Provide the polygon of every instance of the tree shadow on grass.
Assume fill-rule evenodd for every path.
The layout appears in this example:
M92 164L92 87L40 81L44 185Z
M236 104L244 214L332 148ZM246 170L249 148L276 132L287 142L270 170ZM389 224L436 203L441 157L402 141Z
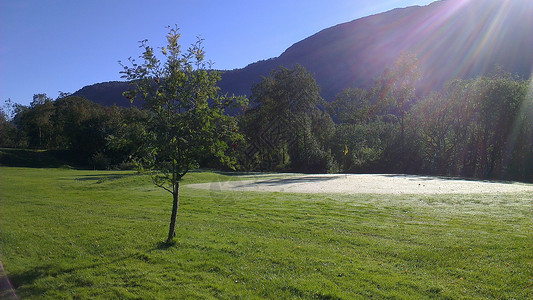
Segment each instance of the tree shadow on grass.
M71 151L53 150L41 150L19 149L14 149L2 148L0 151L0 165L4 166L13 167L45 168L60 168L64 167L69 168L82 168L87 164L78 154Z
M34 283L38 281L39 279L49 277L57 277L63 275L68 275L78 271L96 268L125 262L127 260L131 259L140 260L146 262L150 262L150 253L154 250L167 250L177 246L177 241L166 242L160 241L155 245L154 249L148 250L145 252L138 252L126 255L110 260L103 259L102 261L95 263L83 265L75 265L67 267L63 267L52 264L43 265L34 267L21 272L15 272L8 274L9 279L15 291L22 287L23 291L22 296L32 296L41 295L48 290L36 286Z
M240 186L276 186L292 184L301 183L319 182L326 181L334 180L345 176L343 175L336 176L308 176L292 178L271 179L254 181L253 183L247 183Z
M174 240L169 242L165 241L161 241L156 244L156 249L159 250L166 250L170 248L175 247L177 244L178 243Z
M479 178L446 176L438 175L422 175L400 174L381 174L377 176L380 176L392 178L402 178L411 180L428 181L442 180L445 181L466 181L475 182L496 183L511 184L516 183L515 181L505 180L489 179Z
M85 265L75 265L71 267L63 267L51 264L34 267L21 272L15 272L8 274L9 279L18 296L29 297L41 295L49 290L47 289L36 286L35 284L39 279L49 277L57 277L63 275L68 275L80 270L85 270L113 264L119 263L132 258L143 259L145 260L143 254L136 253L117 258L112 260L102 260L101 262Z
M43 288L39 288L32 284L39 279L48 276L57 276L57 272L52 272L53 267L50 265L45 266L41 266L30 269L26 271L9 274L9 279L12 285L14 290L18 290L22 286L24 286L24 294L35 295L40 295L47 291ZM16 292L19 293L19 291Z
M12 299L18 299L13 290L13 287L6 274L2 264L0 260L0 299L7 299L5 300Z
M114 173L110 173L112 174L95 174L85 175L75 178L76 181L94 181L97 183L102 183L106 181L111 181L138 175L139 174L134 173L130 174Z

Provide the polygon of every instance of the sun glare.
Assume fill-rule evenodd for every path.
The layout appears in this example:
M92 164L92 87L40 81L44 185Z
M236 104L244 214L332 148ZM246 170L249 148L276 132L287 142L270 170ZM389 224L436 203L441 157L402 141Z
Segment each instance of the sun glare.
M434 66L445 66L439 73L444 74L452 74L451 78L467 78L473 75L492 71L497 65L511 57L518 55L522 49L522 45L518 45L510 50L503 44L509 37L520 33L513 32L508 24L515 18L528 11L525 6L533 5L531 0L517 1L508 0L494 1L484 1L485 8L482 13L470 8L480 3L472 0L458 0L456 1L445 1L433 3L433 12L423 19L417 20L417 24L408 36L403 36L401 41L385 39L381 48L384 53L396 43L400 42L400 48L415 53L418 57L423 73L434 72ZM436 87L442 79L451 79L432 76L433 82L424 82L426 86ZM437 50L445 55L436 58L432 55ZM497 62L487 61L487 57L495 58ZM505 47L507 51L502 51Z

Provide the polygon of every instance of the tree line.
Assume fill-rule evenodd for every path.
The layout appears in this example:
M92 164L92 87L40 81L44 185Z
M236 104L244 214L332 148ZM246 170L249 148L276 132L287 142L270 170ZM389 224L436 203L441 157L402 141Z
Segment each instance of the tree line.
M319 88L310 74L298 66L291 70L282 68L273 72L252 90L250 110L242 119L241 124L248 141L248 164L249 169L307 172L393 173L404 173L491 179L516 180L533 182L533 98L530 81L518 78L499 69L489 75L470 79L456 79L449 82L442 89L422 98L416 94L417 83L423 79L417 67L417 58L408 54L402 54L393 65L387 68L371 89L352 88L344 90L329 104L319 97Z
M78 163L94 169L125 168L133 167L128 158L136 149L137 138L143 127L144 122L148 116L146 111L135 108L109 107L102 106L81 97L67 95L54 100L43 94L36 94L29 106L10 103L8 107L4 107L0 119L0 147L31 149L62 150L75 153ZM112 138L120 135L120 139Z
M423 79L416 66L416 57L404 54L377 79L375 85L369 89L354 88L345 90L329 103L320 97L320 89L312 75L300 66L275 70L252 88L249 105L233 109L233 117L227 116L227 124L233 124L228 132L239 133L245 138L224 143L225 160L234 160L233 168L248 171L383 173L407 173L491 179L519 180L533 182L533 99L530 80L520 79L501 71L484 77L452 80L443 88L423 98L416 94L417 83ZM89 167L102 169L133 167L132 160L142 144L141 138L146 131L153 112L145 109L101 106L83 98L64 94L54 100L43 94L35 94L29 107L15 103L3 108L0 118L0 147L65 150L73 152ZM199 160L199 166L213 168L227 168L217 157L207 155Z

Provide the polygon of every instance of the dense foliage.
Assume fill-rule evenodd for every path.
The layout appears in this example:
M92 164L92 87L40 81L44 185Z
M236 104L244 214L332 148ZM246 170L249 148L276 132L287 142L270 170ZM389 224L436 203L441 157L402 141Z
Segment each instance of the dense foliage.
M327 172L331 167L331 158L325 150L326 144L332 133L334 126L329 116L318 109L318 105L323 104L324 100L320 97L319 88L314 78L300 65L291 70L284 68L272 72L271 76L264 78L262 82L254 86L252 90L251 100L253 105L242 119L243 127L249 139L248 150L244 159L246 167L254 169L267 170L287 170L307 172Z
M330 111L339 122L337 128L342 128L336 138L349 135L345 142L351 142L353 150L343 170L349 172L373 171L386 172L401 172L499 179L512 179L533 181L533 100L530 90L530 82L502 73L490 76L466 80L453 80L443 89L424 98L413 101L405 115L404 141L400 140L402 136L402 127L400 112L387 113L379 109L379 102L370 106L375 91L367 93L369 101L364 105L354 107L351 114L344 111L340 114L334 112L348 100L340 97L330 105ZM359 116L366 104L369 108L365 118L346 119L345 115ZM356 95L353 101L360 101L360 95ZM356 145L357 140L368 144ZM368 152L375 154L365 158Z
M253 88L251 100L252 109L243 119L243 126L250 139L246 159L252 154L257 169L309 172L358 172L411 173L482 178L533 181L533 98L530 85L531 81L519 79L501 71L488 76L465 80L455 80L448 83L445 88L426 97L417 97L415 87L421 76L416 67L416 58L408 55L402 55L376 82L371 90L348 89L338 95L336 99L323 107L323 101L318 95L316 81L301 67L276 71Z
M328 104L320 97L319 87L313 77L301 66L292 69L280 68L254 86L250 106L236 117L247 142L231 144L240 153L237 167L243 170L317 172L410 173L526 181L533 182L533 95L530 82L503 72L477 78L452 80L443 88L427 96L419 97L414 89L419 76L414 67L417 59L405 55L389 68L371 89L347 89ZM81 98L69 96L54 101L39 93L29 107L14 105L0 117L0 146L40 149L69 149L84 157L92 168L111 168L126 164L140 144L139 138L148 115L146 111L133 108L103 107ZM200 161L201 166L222 167L218 160L205 158Z
M411 115L412 133L415 141L420 148L420 170L429 173L485 178L514 179L533 181L533 96L530 89L530 82L514 78L507 74L499 74L494 76L465 80L457 80L452 82L442 91L424 99L413 108Z
M29 107L16 104L12 106L13 117L9 120L6 112L1 119L0 146L5 147L56 150L66 150L76 154L80 163L89 167L99 169L130 167L129 157L136 148L137 138L142 129L141 125L147 117L147 112L136 108L108 107L102 106L80 97L72 96L57 99L54 101L43 94L37 94L33 99L42 97L43 101L33 101ZM110 136L122 135L124 142L119 145L115 143L110 143Z

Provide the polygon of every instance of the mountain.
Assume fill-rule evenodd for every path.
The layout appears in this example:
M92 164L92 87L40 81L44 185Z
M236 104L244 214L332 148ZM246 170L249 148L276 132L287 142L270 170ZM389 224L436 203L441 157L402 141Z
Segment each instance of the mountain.
M123 96L123 92L131 88L130 84L126 82L120 81L112 81L110 82L104 82L86 86L72 94L74 96L79 96L84 97L96 103L106 106L111 106L115 105L124 107L141 106L137 101L133 104Z
M526 78L531 77L533 62L533 0L442 0L423 7L416 6L392 10L387 12L362 18L325 29L293 45L278 57L250 64L245 68L224 72L219 86L223 92L249 95L252 85L280 66L291 67L299 63L313 74L322 89L322 96L327 100L332 100L336 94L348 87L369 88L387 65L391 65L401 52L410 52L418 57L423 79L418 88L423 93L440 88L447 81L454 78L469 78L490 73L498 67L513 74ZM101 86L94 86L99 89L98 93L87 87L75 93L100 102L96 98L86 96L89 91L95 96L100 93L103 100L106 89Z
M401 52L411 52L419 58L420 68L424 76L421 88L427 91L441 86L445 82L453 78L466 78L486 74L498 66L511 73L526 77L531 75L533 63L533 0L447 0L435 2L425 7L409 7L363 18L329 28L293 45L277 58L252 64L243 69L228 72L221 82L222 90L245 92L253 83L260 80L260 76L281 65L290 67L296 64L301 64L314 75L322 89L322 95L329 100L346 87L369 87L382 72L387 65L391 65Z

